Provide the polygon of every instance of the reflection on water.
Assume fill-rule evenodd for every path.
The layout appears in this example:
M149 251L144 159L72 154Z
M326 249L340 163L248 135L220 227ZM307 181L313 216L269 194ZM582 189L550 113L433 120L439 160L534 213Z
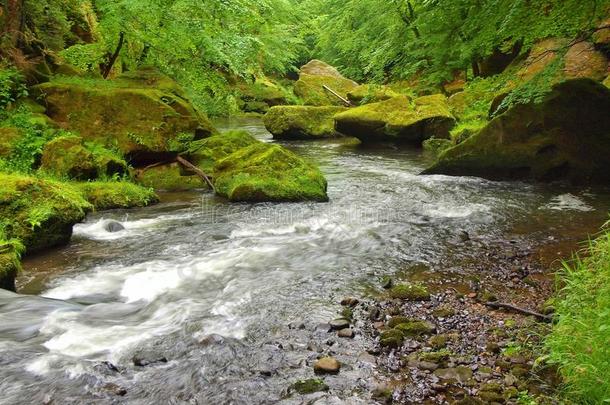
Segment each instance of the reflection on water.
M356 147L342 141L285 143L293 150L319 163L329 181L330 203L272 204L229 204L209 194L184 193L164 195L161 204L143 209L97 213L75 227L73 242L65 249L25 260L25 272L18 281L22 297L4 291L0 295L0 386L4 403L40 403L51 398L61 403L90 403L114 397L108 383L127 388L123 403L292 403L284 391L291 381L311 376L307 337L317 323L328 321L338 311L337 302L342 296L362 293L365 284L384 274L392 274L410 263L435 263L448 254L468 255L477 253L450 249L462 230L480 238L495 238L510 234L535 238L579 239L605 221L610 194L599 190L575 190L565 187L492 182L473 178L417 175L428 162L418 151ZM339 376L327 378L332 391L355 403L369 403L369 398L362 397L356 381L368 381L373 371L351 358L344 359L349 366ZM240 127L267 141L273 141L256 118L220 122L221 129ZM344 345L356 355L364 348L364 341L356 339ZM110 220L119 221L126 229L110 234L104 225ZM148 367L134 367L134 356L154 363ZM305 324L303 331L289 327L296 322Z

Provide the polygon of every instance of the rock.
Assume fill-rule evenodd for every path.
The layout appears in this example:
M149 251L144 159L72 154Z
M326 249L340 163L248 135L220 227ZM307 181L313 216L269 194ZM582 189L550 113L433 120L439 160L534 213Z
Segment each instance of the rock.
M257 143L239 150L216 164L213 169L213 177L217 194L233 201L261 202L268 201L280 202L285 201L313 201L324 202L328 201L326 180L319 169L281 146L257 142Z
M13 151L15 143L23 137L23 133L19 129L12 127L5 127L0 129L0 158L9 158Z
M412 101L406 96L400 96L384 101L350 109L335 116L335 126L336 130L346 135L355 137L364 142L373 142L390 141L415 144L420 144L425 140L432 137L441 138L449 138L449 130L455 125L455 119L451 114L445 97L441 94L421 97Z
M372 391L372 398L381 403L386 404L391 404L393 401L393 393L394 391L390 385L384 384L377 384Z
M359 300L356 298L351 297L347 297L347 298L342 299L340 303L343 306L354 307L358 305L359 304Z
M417 284L402 284L394 286L390 290L390 297L410 301L425 301L430 299L430 295L428 291L424 286Z
M387 323L388 328L393 328L402 323L404 323L409 322L413 320L413 318L411 318L403 316L394 316L390 318L390 319Z
M388 289L392 288L393 284L393 280L392 277L388 276L383 276L381 279L381 287L384 289Z
M134 366L140 367L144 367L155 364L166 363L168 362L167 358L163 357L157 358L144 358L136 356L132 359Z
M339 330L347 328L351 325L350 324L349 320L343 318L339 318L333 320L329 323L332 329L335 330Z
M236 131L229 131L200 140L196 141L190 143L186 155L188 160L200 168L206 173L211 173L215 164L230 155L242 149L252 145L261 143L257 140L246 131L238 130Z
M565 49L569 44L569 40L562 38L547 38L535 43L530 50L528 56L521 66L516 75L520 80L525 81L532 79L537 74L544 70L547 66L557 58L558 54L558 50Z
M314 362L314 374L338 374L342 365L334 358L332 357L324 357Z
M110 209L144 207L159 201L158 196L149 188L144 187L125 181L96 181L94 182L78 183L76 186L85 199L97 210L106 210Z
M418 362L417 363L417 368L424 370L431 371L433 371L439 368L438 364L437 364L433 362L424 361L420 361Z
M353 319L353 312L351 308L349 307L345 307L347 308L343 308L341 312L342 317L350 321Z
M447 318L452 316L455 315L455 311L451 306L447 305L441 305L433 310L433 315L440 318Z
M395 329L391 329L385 331L381 333L380 338L380 344L382 347L397 348L401 347L404 339L404 334L399 330Z
M134 179L140 185L158 190L174 192L179 191L185 191L197 189L206 189L210 187L201 178L186 171L177 163L170 163L170 164L155 166L136 171Z
M578 183L596 182L601 183L610 181L610 173L607 169L607 157L610 153L610 90L598 83L588 79L578 79L564 82L553 87L552 91L539 103L532 102L524 105L517 105L494 119L481 131L464 142L446 151L432 167L423 173L428 174L470 175L494 179L528 179L540 181L548 181L565 179Z
M21 268L19 256L14 245L7 243L3 245L0 240L0 289L4 289L15 292L16 290L15 279Z
M338 331L338 336L342 338L352 338L354 337L354 333L353 329L349 328L345 328Z
M309 379L307 380L300 380L294 383L290 388L300 394L305 395L317 392L328 391L329 388L322 379Z
M597 51L592 43L586 42L577 42L569 48L564 57L565 62L563 72L566 78L589 78L598 81L602 81L608 73L608 60L603 53Z
M459 367L439 369L434 372L434 376L435 375L442 380L449 381L456 381L463 384L472 379L473 375L472 371L469 367L461 366L457 366Z
M104 225L104 229L108 232L113 233L122 231L125 229L123 225L117 221L109 220L111 221L107 221Z
M248 113L248 110L257 105L263 109L267 110L273 106L283 105L287 103L286 95L278 85L267 79L261 78L257 78L254 83L243 83L238 85L237 88L241 99L244 103L244 107L242 109ZM259 113L263 111L255 111Z
M389 88L381 85L362 84L347 93L347 98L352 104L357 106L367 104L383 101L400 96L400 93L396 92Z
M116 384L112 383L107 383L101 388L105 391L117 396L125 396L127 393L127 389Z
M505 400L501 393L489 391L481 391L478 393L478 397L486 403L490 404L493 403L499 403L501 404L505 402Z
M77 180L93 180L101 176L111 177L115 175L122 175L127 173L127 164L122 157L98 145L91 144L87 146L81 137L70 135L56 138L46 144L43 149L41 161L41 170L58 177L66 177Z
M245 102L242 108L243 112L248 112L262 114L266 114L269 110L270 108L268 104L264 102L260 101L247 101L249 102Z
M128 73L112 81L104 80L58 77L49 82L38 85L32 89L34 96L38 96L44 100L47 114L64 128L76 131L87 141L95 141L105 146L118 147L121 152L130 155L132 162L146 163L150 156L168 152L181 152L184 148L184 141L205 137L216 132L205 115L197 111L187 99L181 88L172 80L153 69L144 69Z
M424 151L431 153L433 156L437 157L441 155L444 151L455 145L454 144L453 141L448 139L434 138L426 139L422 144Z
M20 240L29 254L41 250L66 244L72 235L72 226L85 218L86 213L92 209L92 205L86 201L79 189L73 184L15 174L8 174L0 173L0 216L3 220L3 226L0 230L0 240Z
M598 47L605 50L606 52L610 51L610 18L606 18L605 20L600 23L597 30L592 34L593 43Z
M265 126L275 139L316 139L329 138L341 136L335 129L333 117L338 113L346 111L348 109L343 107L327 106L318 107L312 106L279 106L271 108L263 118Z
M305 105L320 106L336 105L343 106L343 103L337 98L322 88L326 85L346 99L347 93L358 87L357 83L344 77L333 67L319 60L312 60L300 69L299 80L295 83L294 90L295 94L302 99Z
M439 335L433 336L428 340L428 344L434 349L441 349L447 346L447 343L449 339L448 336L443 334L444 335Z

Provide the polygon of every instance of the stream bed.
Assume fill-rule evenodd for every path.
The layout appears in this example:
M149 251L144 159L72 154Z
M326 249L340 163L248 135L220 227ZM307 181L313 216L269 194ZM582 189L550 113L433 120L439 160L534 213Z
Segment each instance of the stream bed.
M342 297L367 296L379 289L379 278L424 265L432 274L448 263L476 259L481 251L464 248L463 234L480 241L504 239L552 248L546 254L549 262L559 253L566 254L606 220L610 202L610 189L576 189L559 185L535 185L516 182L493 182L471 177L418 176L431 159L420 151L382 146L374 148L357 147L345 140L311 142L287 142L282 144L317 162L328 179L330 203L270 204L230 204L205 192L163 194L161 203L147 208L94 213L76 227L70 246L24 260L24 271L18 280L19 295L0 290L0 404L48 403L75 404L85 403L170 404L371 403L369 387L383 375L365 351L370 343L358 330L355 339L339 339L320 326L337 317ZM324 377L331 391L303 397L287 389L296 380L313 377L312 363L321 352L335 355L344 365L339 375ZM271 140L258 118L219 121L220 129L244 129L263 140ZM126 229L115 233L106 232L104 225L109 220L119 221Z

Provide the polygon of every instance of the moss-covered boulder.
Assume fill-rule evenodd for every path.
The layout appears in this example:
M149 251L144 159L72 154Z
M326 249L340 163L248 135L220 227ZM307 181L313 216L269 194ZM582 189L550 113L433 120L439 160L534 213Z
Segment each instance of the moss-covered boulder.
M73 77L58 77L51 81L34 87L33 91L42 98L46 107L46 113L63 127L78 132L86 141L95 141L104 145L119 149L122 153L136 157L141 154L183 151L186 142L211 135L216 132L205 116L194 108L176 83L155 71L145 70L124 75L115 80L102 80Z
M1 238L8 240L13 239L20 240L25 246L29 253L64 244L70 240L73 225L83 220L86 214L92 207L75 185L21 175L0 173L0 228Z
M216 192L232 201L246 201L253 202L274 201L278 202L287 201L327 201L327 182L319 169L281 146L258 142L237 151L228 156L215 165L213 169L213 175Z
M127 171L127 164L120 156L100 146L92 144L86 145L82 138L74 135L65 135L52 140L45 145L42 153L41 166L41 170L59 177L66 177L77 180L92 180L102 176L124 175Z
M238 130L236 131L229 131L224 133L200 140L191 143L186 153L188 160L200 168L206 173L211 173L214 165L221 160L243 148L260 143L246 131Z
M335 130L333 117L337 114L348 110L344 107L332 106L314 107L316 106L278 106L270 109L268 113L264 116L264 124L268 131L277 139L316 139L336 137L341 135Z
M237 92L239 97L243 104L242 109L247 112L265 112L260 110L264 109L268 110L270 107L287 104L286 92L277 84L266 78L258 78L252 83L242 83L237 85ZM254 111L253 107L258 106L258 111Z
M0 289L7 289L5 290L15 291L15 279L21 269L19 257L18 253L12 244L3 242L0 239Z
M139 170L135 173L135 180L138 184L158 190L169 191L184 191L209 187L198 176L188 173L177 163L171 163L164 165L156 166Z
M322 87L325 85L346 99L348 93L358 87L357 83L344 77L333 67L319 60L312 60L301 68L299 78L294 87L295 94L302 99L303 103L307 105L320 106L336 105L341 106L344 104L338 98L332 95Z
M405 337L413 337L432 334L436 331L436 327L431 323L426 321L412 319L401 323L396 326L395 329L401 331Z
M370 104L348 110L335 116L336 129L346 135L355 137L364 142L392 141L404 143L420 144L426 139L434 137L439 138L448 138L450 129L454 126L455 120L450 112L446 99L443 95L431 95L411 100L406 96L396 97L382 102Z
M12 154L15 143L22 137L22 133L19 129L12 127L7 127L3 128L0 128L0 158L8 158Z
M574 79L555 85L542 101L516 105L494 119L482 130L462 143L445 151L436 164L423 173L430 174L471 175L494 179L530 179L544 181L566 179L576 182L610 182L610 172L607 167L610 154L610 89L590 79Z
M425 286L418 284L414 284L406 283L397 285L391 288L389 294L391 298L412 301L422 301L430 299L430 294Z
M592 43L586 42L577 42L569 48L564 57L565 62L563 70L566 78L589 78L598 81L603 81L608 72L608 60L604 54L596 49Z
M364 84L355 88L347 93L347 98L352 104L357 106L387 100L401 95L400 93L396 92L388 87L380 85Z
M380 345L383 347L393 348L397 348L401 347L404 340L404 334L400 330L394 329L388 329L390 330L383 331L380 336Z
M452 147L455 144L451 140L447 139L435 138L431 138L424 141L422 145L424 150L435 157L439 156L446 150Z
M102 210L122 208L131 208L147 206L158 201L158 197L151 188L144 187L125 181L93 181L95 182L78 183L74 185L82 194L85 199L97 210Z
M290 388L294 391L301 395L305 395L310 394L317 392L328 391L329 389L328 385L321 379L315 379L299 380L293 384Z

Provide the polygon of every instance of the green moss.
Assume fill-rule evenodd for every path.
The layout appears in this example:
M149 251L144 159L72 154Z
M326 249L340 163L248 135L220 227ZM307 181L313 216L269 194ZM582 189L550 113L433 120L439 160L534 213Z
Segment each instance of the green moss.
M370 84L364 84L355 88L347 93L347 97L350 102L355 105L362 105L386 100L402 95L399 93L394 91L386 86Z
M326 191L327 183L324 177L317 168L281 146L257 142L230 155L215 165L213 169L213 176L217 193L233 201L302 201L306 200L321 201L328 201Z
M610 88L610 74L603 82L603 83L606 87Z
M322 379L309 379L307 380L300 380L294 383L290 388L302 395L305 395L317 392L328 391L329 388Z
M358 87L357 83L344 77L333 67L321 61L313 60L301 68L299 79L294 86L294 93L301 98L305 105L322 106L334 105L343 106L343 102L325 90L323 86L327 86L346 99L348 93Z
M152 189L144 187L125 181L94 181L96 182L76 183L74 184L83 195L86 200L97 210L102 210L120 208L144 207L158 201L158 198Z
M437 317L444 318L446 318L455 315L455 311L451 306L447 305L442 305L433 310L433 315Z
M198 176L192 175L186 175L178 164L174 163L169 165L157 166L137 172L135 179L138 184L158 190L173 191L182 191L195 189L208 188L209 186L202 181Z
M445 150L453 146L454 145L452 141L447 139L432 138L425 140L422 144L424 151L428 152L432 154L437 157Z
M333 117L338 113L346 111L348 108L331 106L322 107L306 106L278 106L270 109L268 113L264 116L264 123L268 131L273 134L274 138L283 139L314 139L335 137L340 135L335 131Z
M408 317L402 316L394 316L390 318L390 319L387 323L388 328L393 328L402 323L408 322L414 319Z
M394 329L390 329L381 333L380 338L380 345L383 347L397 348L401 347L404 339L404 334L400 330Z
M4 239L16 239L22 241L29 252L35 251L67 243L70 238L73 224L81 221L92 207L83 197L78 188L71 184L21 175L0 173L0 227Z
M85 140L96 141L106 146L117 147L122 153L147 152L161 152L173 150L173 146L180 143L177 138L189 134L191 138L208 136L216 132L205 116L194 109L188 100L184 98L180 88L170 79L157 73L146 71L123 76L115 81L76 77L57 77L51 82L35 86L33 90L47 104L47 113L55 120L67 128L78 132Z
M0 288L15 291L15 279L17 275L21 270L21 266L18 252L15 248L13 243L7 242L0 239Z
M449 360L449 357L453 354L448 350L444 349L440 350L431 352L424 352L420 353L418 357L420 361L426 361L431 362L438 363Z
M393 298L405 300L413 301L430 300L430 295L426 287L422 285L416 284L402 284L394 286L390 290L390 297Z
M437 335L433 336L428 340L428 344L434 349L442 349L446 347L449 339L448 335L444 334L440 334L442 335Z
M246 131L230 131L219 135L214 136L197 141L191 143L188 149L187 154L191 162L198 166L206 173L210 173L215 163L221 160L243 148L259 142Z
M425 321L417 320L411 320L407 322L401 323L394 328L400 330L404 336L411 336L411 337L434 333L436 329L434 325L429 322Z
M351 109L335 116L336 129L343 134L356 137L363 141L379 141L390 140L399 142L420 143L424 140L432 137L443 138L449 138L449 130L455 125L455 120L449 111L446 99L443 95L435 95L421 97L411 101L407 96L396 97L382 102L374 103Z

